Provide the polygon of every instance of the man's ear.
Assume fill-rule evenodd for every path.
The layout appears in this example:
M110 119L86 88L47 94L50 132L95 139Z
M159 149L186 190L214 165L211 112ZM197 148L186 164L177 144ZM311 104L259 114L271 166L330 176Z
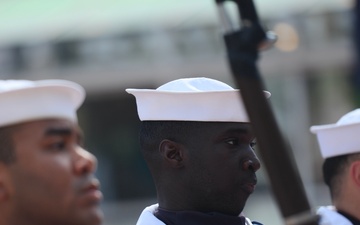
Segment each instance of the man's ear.
M175 168L179 168L183 166L184 156L184 149L182 145L176 142L167 139L163 139L165 140L162 140L159 146L159 151L162 157L168 165Z
M352 181L356 184L359 189L360 187L360 160L358 160L356 161L351 163L350 168L350 174Z

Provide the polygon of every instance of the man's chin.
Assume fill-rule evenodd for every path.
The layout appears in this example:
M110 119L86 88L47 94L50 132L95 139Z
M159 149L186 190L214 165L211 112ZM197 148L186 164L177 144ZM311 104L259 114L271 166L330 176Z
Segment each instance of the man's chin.
M87 208L82 214L80 219L82 222L78 224L89 225L98 225L102 224L104 218L104 214L100 207L98 206L94 206L90 208Z

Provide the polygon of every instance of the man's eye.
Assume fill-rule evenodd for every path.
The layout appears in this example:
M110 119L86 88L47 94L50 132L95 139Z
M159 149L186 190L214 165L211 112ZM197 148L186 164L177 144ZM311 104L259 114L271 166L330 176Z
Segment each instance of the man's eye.
M61 142L56 142L50 145L49 148L50 150L57 151L62 151L66 149L66 143L63 141L59 141Z
M236 139L230 139L225 142L231 145L238 145L239 143L240 142Z
M253 140L250 144L250 147L253 148L255 147L257 143L254 141Z

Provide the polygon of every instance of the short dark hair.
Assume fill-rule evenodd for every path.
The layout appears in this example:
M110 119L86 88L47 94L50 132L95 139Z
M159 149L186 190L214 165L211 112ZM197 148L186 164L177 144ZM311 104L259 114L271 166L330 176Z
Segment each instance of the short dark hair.
M0 162L7 164L11 163L15 161L15 154L14 143L12 138L13 126L8 126L4 127L0 127Z
M341 180L345 171L351 163L355 161L360 159L360 153L355 153L357 154L353 154L337 156L328 158L324 161L322 169L324 181L329 188L332 197L336 197L341 190L340 189L340 185L342 182Z
M190 121L142 121L140 127L140 144L143 151L146 149L147 151L157 149L157 148L162 140L167 139L177 142L183 142L191 135L192 135L195 128L200 126L200 124L204 122Z

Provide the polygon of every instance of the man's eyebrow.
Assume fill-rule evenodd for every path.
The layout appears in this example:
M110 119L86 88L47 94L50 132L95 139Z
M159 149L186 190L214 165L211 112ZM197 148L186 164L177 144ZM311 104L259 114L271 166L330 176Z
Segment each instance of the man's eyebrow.
M62 135L71 135L73 132L73 130L69 128L58 128L50 127L52 128L48 128L45 132L45 136Z
M232 128L228 129L222 133L224 134L222 135L235 135L248 136L250 138L254 139L255 137L255 136L252 129L249 127L235 127L237 128Z
M227 133L236 133L247 134L252 132L252 130L250 128L246 127L243 127L239 128L232 128L225 131Z
M76 134L77 138L80 142L82 142L84 138L84 135L81 129L77 129L75 130L71 128L69 128L63 127L65 128L59 127L50 127L52 128L48 128L45 132L45 136L60 136L58 135L65 136L69 136L73 134L74 133Z

